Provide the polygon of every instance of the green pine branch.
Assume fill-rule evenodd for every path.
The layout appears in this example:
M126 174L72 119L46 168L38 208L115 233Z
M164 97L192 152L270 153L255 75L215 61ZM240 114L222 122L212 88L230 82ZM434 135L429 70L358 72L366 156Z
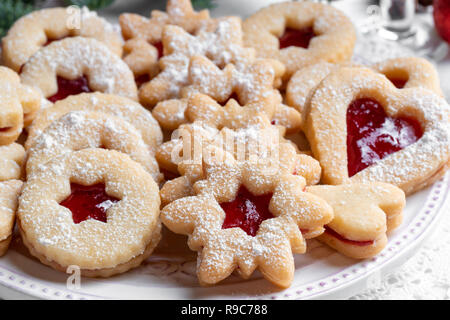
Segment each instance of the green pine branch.
M115 0L64 0L65 4L68 5L75 5L81 7L85 6L92 10L97 10L108 6L112 4Z
M215 1L213 0L191 0L192 4L193 5L195 9L211 9L215 7L216 5Z
M21 17L29 13L34 10L34 5L33 1L29 0L17 1L19 0L0 0L0 37L4 36L15 21Z

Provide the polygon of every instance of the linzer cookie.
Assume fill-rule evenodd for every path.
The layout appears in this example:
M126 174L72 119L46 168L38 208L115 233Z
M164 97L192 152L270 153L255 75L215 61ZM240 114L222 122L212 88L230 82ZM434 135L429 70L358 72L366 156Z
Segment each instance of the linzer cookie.
M325 200L333 208L334 216L333 220L325 226L325 232L317 239L347 256L359 259L363 259L372 257L379 253L387 244L387 234L399 226L402 220L405 203L405 193L400 189L390 184L375 182L370 183L355 183L336 186L321 185L307 187L306 191L312 193Z
M425 59L417 57L403 57L399 58L389 59L378 63L372 66L373 69L378 72L384 74L398 89L407 88L422 87L430 90L441 96L443 96L439 81L439 76L437 70L430 62Z
M22 131L23 127L30 124L41 105L41 96L38 91L28 86L21 84L20 78L13 70L0 66L0 145L7 145L16 141Z
M120 58L122 54L122 40L119 34L115 31L113 26L104 19L97 16L96 12L90 11L86 8L76 10L73 8L48 8L33 12L17 20L2 40L2 45L3 63L17 72L19 72L21 68L29 59L33 55L40 49L55 41L58 41L65 38L78 36L97 39L105 45L115 54Z
M145 170L151 174L155 181L159 182L160 176L158 165L148 147L143 140L141 134L129 123L111 115L100 113L80 111L74 111L67 114L50 124L36 140L32 147L28 151L28 157L26 165L27 176L31 174L39 168L43 167L52 159L60 155L88 148L100 148L119 151L130 156L131 159L141 164Z
M139 83L146 82L155 76L159 71L158 61L164 54L162 40L162 35L164 26L169 25L176 25L182 28L191 34L196 34L204 22L210 19L208 10L203 10L199 12L194 11L190 0L168 0L165 13L157 10L152 10L150 19L136 14L126 13L120 15L119 20L123 36L126 41L124 48L124 60L130 67Z
M22 181L18 180L11 180L7 181L0 182L0 256L3 256L7 251L12 238L18 199L22 186Z
M206 28L201 30L195 35L190 34L180 27L172 25L165 26L162 35L162 41L164 49L164 55L159 61L160 73L150 81L141 86L139 92L139 99L146 107L154 107L158 102L173 98L180 98L181 89L189 84L189 68L190 58L199 55L205 56L215 64L220 67L224 67L228 64L243 65L254 57L254 51L251 49L247 49L242 46L242 38L241 21L238 17L221 18L214 25L213 29Z
M430 91L422 88L398 89L384 76L369 69L359 68L342 68L332 73L321 82L311 98L310 109L307 113L305 130L315 158L319 160L323 169L322 182L330 184L340 184L350 182L364 182L379 181L394 184L409 194L421 189L438 179L444 174L449 164L450 151L449 106L442 98Z
M102 43L92 38L73 37L54 42L36 52L24 65L21 75L22 83L38 87L44 96L53 103L68 96L88 92L102 92L127 97L137 101L137 89L132 72L129 68L118 56L113 53Z
M162 132L157 122L150 113L137 102L123 97L113 95L98 93L87 93L69 97L63 100L57 102L50 108L42 110L37 116L29 130L27 139L24 146L27 150L32 147L39 135L54 121L66 114L73 111L91 111L109 114L120 118L134 126L140 133L144 141L147 145L151 153L154 154L156 149L162 142Z
M297 70L322 61L337 63L350 60L352 56L356 35L354 27L350 20L339 10L331 6L318 3L304 2L289 2L274 4L260 10L245 20L243 24L245 46L255 48L259 57L277 59L287 67L283 79L286 83Z
M302 191L306 184L304 178L290 174L267 174L265 167L246 162L238 164L230 154L226 155L215 149L215 157L204 163L206 179L198 181L194 184L194 196L179 199L166 206L161 213L162 222L173 232L188 235L188 244L191 249L198 252L197 274L200 284L209 285L218 283L235 271L244 278L247 278L258 268L266 279L281 287L288 287L293 280L294 270L293 253L305 253L306 245L301 229L317 229L330 222L333 217L332 208L322 199L310 193Z
M18 216L18 226L24 243L32 255L36 257L43 263L64 272L69 265L79 265L82 276L97 277L106 277L125 272L140 265L153 251L160 239L159 208L160 204L158 187L148 172L126 155L116 151L99 149L86 149L55 158L42 170L36 171L28 178L19 201Z
M319 163L311 157L297 152L296 147L289 141L282 138L278 129L269 124L257 126L253 126L235 130L224 128L220 132L201 123L194 123L187 125L183 125L178 131L180 138L169 141L161 145L156 156L161 167L169 171L180 174L181 176L166 182L161 190L162 205L165 205L179 198L185 197L193 194L193 185L196 181L205 177L202 162L203 157L211 156L204 152L212 145L229 153L239 162L254 162L265 165L267 169L279 174L288 173L304 177L308 186L319 182L321 170Z
M399 89L419 87L429 89L442 97L442 93L439 82L439 77L437 71L432 64L423 58L411 57L389 59L371 66L372 69L384 75ZM330 73L344 67L361 67L354 63L335 64L324 62L321 62L304 68L296 72L291 78L286 89L286 102L289 106L293 107L302 113L303 119L308 99L313 93L318 84Z

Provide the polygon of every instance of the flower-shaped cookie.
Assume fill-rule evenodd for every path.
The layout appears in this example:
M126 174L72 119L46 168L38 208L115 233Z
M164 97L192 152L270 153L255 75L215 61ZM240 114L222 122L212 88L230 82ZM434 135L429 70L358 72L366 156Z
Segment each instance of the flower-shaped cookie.
M230 63L241 65L254 58L254 50L242 47L242 37L241 22L239 18L235 17L230 17L217 20L212 29L206 28L201 30L195 35L190 34L180 27L172 25L166 26L163 31L162 39L165 55L159 60L160 72L155 78L141 86L139 92L139 99L146 107L152 107L161 101L173 98L179 98L181 89L188 84L189 79L188 74L190 59L192 56L202 55L206 57L219 67L224 67Z
M305 253L306 244L300 229L317 229L330 222L333 217L332 209L325 201L314 195L303 191L306 185L304 178L290 174L267 174L264 167L246 162L239 164L231 156L222 153L216 148L213 157L204 163L206 179L198 181L194 184L195 196L179 199L166 206L161 213L162 222L173 232L190 236L187 243L191 249L198 252L198 261L197 274L201 285L214 284L226 278L235 270L246 279L258 268L266 279L281 287L288 287L292 282L294 271L294 263L292 253Z
M449 164L450 152L450 130L449 126L450 108L444 99L428 90L420 88L398 89L384 76L369 69L359 68L342 68L328 75L319 85L312 96L306 118L305 131L316 159L320 161L323 171L322 181L326 184L340 184L348 182L358 182L381 181L396 185L408 194L412 193L435 181L444 174Z
M22 168L26 155L25 148L24 150L23 146L17 143L13 143L8 145L0 146L0 181L4 181L14 179L21 179L22 175L23 168Z
M97 16L96 12L90 11L85 7L79 10L72 8L48 8L32 12L16 21L8 32L7 36L2 39L2 56L4 64L19 73L21 68L29 59L34 54L43 47L54 41L58 41L64 38L78 36L96 39L104 44L114 53L120 58L122 54L122 39L111 24L104 19Z
M181 174L181 176L166 182L161 190L161 197L163 205L186 196L193 195L193 184L197 181L206 177L202 164L202 159L209 156L207 152L212 145L231 154L236 161L264 164L267 170L272 170L280 175L285 174L291 174L303 176L308 186L318 183L320 179L321 169L319 163L314 159L304 154L298 153L293 143L283 138L277 128L267 123L235 130L223 128L220 132L202 123L196 123L184 125L178 130L179 138L171 140L161 145L156 156L161 167L172 172Z
M22 131L23 127L29 125L35 116L41 105L41 96L37 90L35 90L28 86L21 84L20 78L13 70L0 66L0 145L6 145L16 141Z
M97 91L127 97L137 101L137 89L133 74L124 61L118 56L110 51L103 43L91 38L73 37L54 42L36 52L25 64L21 73L21 79L24 84L32 85L40 89L44 96L52 102L64 99L70 95L75 95L80 93Z
M206 94L215 100L215 104L210 103L209 110L203 117L212 116L221 113L220 108L233 98L240 104L245 107L259 103L263 105L262 109L274 123L285 127L288 132L294 132L299 130L301 119L300 114L294 109L283 104L279 91L274 89L277 82L284 72L284 68L276 60L266 59L255 59L244 66L239 67L229 64L222 70L204 56L193 56L189 68L189 85L183 88L181 93L181 97L189 97L196 93ZM176 124L188 120L199 120L203 110L198 113L190 113L186 106L186 99L181 99L176 110L166 109L166 102L162 102L155 107L153 113L156 118L163 120L162 125L166 123L172 127ZM270 100L273 107L264 106Z
M208 10L203 10L199 12L194 11L190 0L168 0L165 13L157 10L153 10L149 19L136 14L127 13L120 15L119 21L124 39L127 40L124 46L125 55L124 60L130 67L136 78L146 75L152 78L159 72L158 60L163 55L162 36L164 26L169 25L176 25L182 28L191 34L196 34L198 30L203 23L210 19Z
M325 231L318 239L347 256L359 259L369 258L379 253L387 243L387 233L398 227L402 221L405 202L405 194L401 189L389 184L378 182L370 183L355 183L336 186L323 185L306 187L306 191L324 199L333 208L334 214L333 220L325 226Z
M11 242L14 225L17 206L18 202L18 198L22 188L22 181L18 180L11 180L7 181L0 182L0 256L4 255L8 249L10 242Z
M342 12L331 6L307 1L300 2L289 2L274 4L262 9L245 20L243 24L245 46L256 48L257 55L264 58L271 58L280 60L286 67L286 72L283 77L284 81L288 80L297 70L320 61L337 62L347 61L351 58L356 37L355 29L351 22Z

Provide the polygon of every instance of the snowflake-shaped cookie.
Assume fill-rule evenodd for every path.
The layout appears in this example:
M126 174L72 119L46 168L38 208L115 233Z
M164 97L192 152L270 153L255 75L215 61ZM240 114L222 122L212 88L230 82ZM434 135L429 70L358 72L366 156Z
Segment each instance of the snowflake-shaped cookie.
M165 55L159 61L159 66L161 71L155 78L141 86L139 96L142 103L149 107L153 107L157 102L173 98L179 98L180 90L188 84L188 73L190 58L194 56L201 55L206 57L219 67L224 67L230 63L240 65L244 65L246 61L253 59L255 54L254 50L242 47L242 39L241 20L236 17L227 17L229 18L218 19L213 28L210 26L201 30L195 35L190 34L180 27L172 25L165 26L162 35L162 41Z
M176 25L182 28L191 34L195 34L202 25L210 19L208 10L203 10L199 12L194 11L190 0L168 0L165 13L158 10L152 10L150 19L136 14L126 13L120 15L119 20L123 36L126 41L124 47L125 56L124 60L130 67L136 77L146 74L151 78L156 75L159 69L158 65L158 61L162 52L162 35L164 26L169 25Z
M198 252L198 261L197 274L201 285L214 284L226 278L235 270L246 279L258 268L266 279L281 287L288 287L292 282L294 271L293 253L305 253L306 243L300 229L316 229L331 221L333 217L332 208L319 197L303 191L306 185L304 177L288 174L266 174L264 166L247 162L237 163L230 154L222 153L219 148L213 151L217 156L204 162L206 179L198 181L194 184L194 196L182 198L171 203L162 210L161 217L163 222L172 232L189 235L188 244L191 249ZM232 227L229 220L233 219L232 214L234 203L243 200L243 204L239 207L247 213L240 227ZM262 211L267 216L262 219Z

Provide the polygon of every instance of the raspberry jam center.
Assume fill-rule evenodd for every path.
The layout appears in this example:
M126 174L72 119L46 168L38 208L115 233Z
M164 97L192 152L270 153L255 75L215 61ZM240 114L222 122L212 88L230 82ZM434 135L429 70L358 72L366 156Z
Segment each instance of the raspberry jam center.
M245 231L249 235L255 237L260 225L263 221L274 217L269 210L269 205L272 194L257 196L251 194L243 185L239 190L234 201L222 203L220 204L226 215L222 227L224 229L238 227Z
M298 29L286 28L283 35L279 39L279 48L281 49L293 46L305 48L305 49L309 47L310 42L316 35L312 27L308 27L306 28Z
M71 194L59 204L71 210L74 223L77 224L89 219L94 219L106 223L107 221L106 211L112 206L120 200L107 194L105 190L105 185L101 183L89 186L85 186L74 183L71 183Z
M56 94L48 98L49 101L54 102L64 99L71 95L76 95L82 93L87 93L92 92L89 86L87 77L83 76L77 79L71 80L66 79L62 77L58 76L57 79L58 90Z
M348 239L344 237L338 233L334 230L327 226L325 226L325 233L332 236L336 238L340 241L349 244L359 246L366 246L371 245L375 242L373 240L361 241L357 241Z
M423 130L420 124L416 119L404 116L396 118L387 117L383 107L376 100L365 98L355 100L351 103L347 111L347 145L348 167L348 173L350 177L369 166L387 156L404 148L417 141L423 134Z

